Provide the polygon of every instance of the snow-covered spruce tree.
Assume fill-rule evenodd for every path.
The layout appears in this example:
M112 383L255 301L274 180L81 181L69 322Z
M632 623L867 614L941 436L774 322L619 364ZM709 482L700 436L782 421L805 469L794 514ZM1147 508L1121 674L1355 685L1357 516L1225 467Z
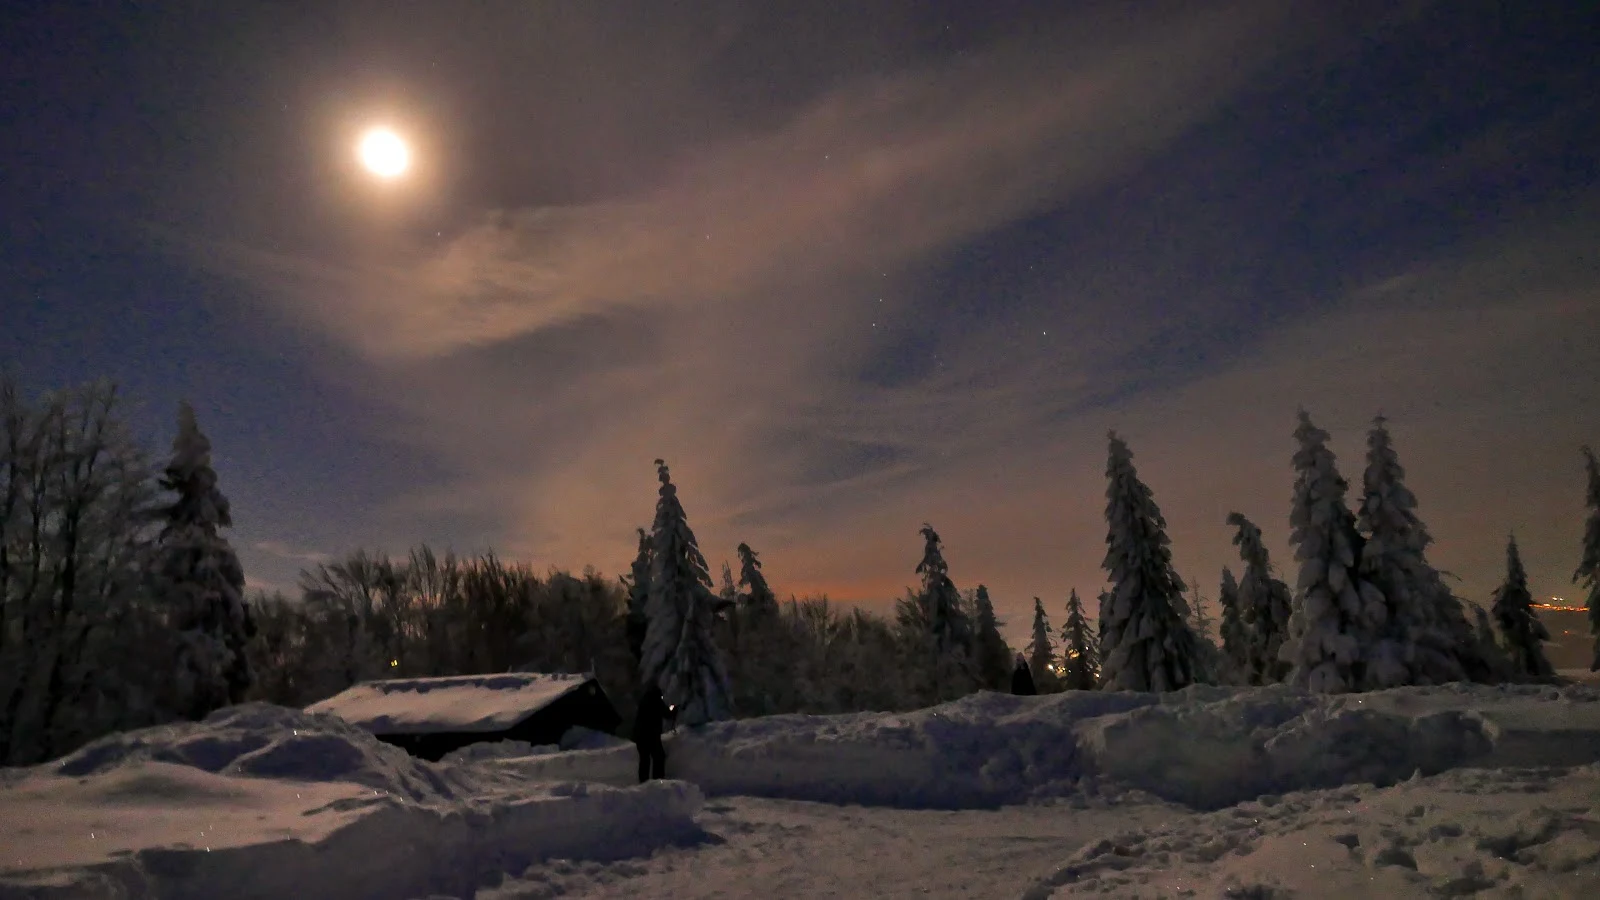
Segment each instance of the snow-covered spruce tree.
M255 632L244 593L244 575L236 554L219 529L232 526L228 500L217 487L217 475L211 464L211 444L198 426L193 408L185 401L180 406L172 457L164 472L160 487L177 495L159 510L163 526L158 539L156 572L174 630L178 633L176 699L180 713L197 720L216 709L242 700L252 681L245 647Z
M1594 644L1591 671L1600 671L1600 462L1591 448L1586 446L1581 449L1586 461L1587 482L1586 505L1590 512L1587 520L1583 548L1582 560L1573 577L1573 581L1580 584L1588 590L1587 613Z
M738 593L732 572L731 565L725 560L722 565L721 579L722 583L717 598L715 609L719 616L728 615L736 608L738 600Z
M652 564L652 538L643 528L637 528L638 544L636 557L631 566L631 574L622 580L627 592L626 632L630 650L636 662L642 662L644 642L648 624L647 608Z
M1067 616L1061 631L1063 665L1061 679L1063 688L1067 690L1094 690L1098 683L1097 641L1091 629L1081 601L1074 588L1070 593L1067 605Z
M1550 639L1549 633L1532 608L1533 600L1527 585L1527 576L1513 535L1507 546L1507 571L1505 580L1493 595L1493 614L1502 634L1511 677L1516 680L1544 680L1553 678L1554 673L1541 644Z
M728 678L714 638L715 598L706 564L663 460L655 460L661 485L651 536L651 571L646 610L648 623L643 645L642 682L657 684L668 703L678 707L678 721L690 726L731 717Z
M942 542L936 531L927 523L918 531L925 541L924 555L914 572L922 576L923 582L919 598L925 611L929 629L941 651L965 645L968 626L960 606L959 593L948 575L948 566L942 555Z
M849 677L838 668L811 664L819 637L797 604L790 603L790 613L785 615L763 572L758 554L743 542L736 547L741 569L737 585L743 589L733 621L737 627L737 654L730 656L730 670L736 710L746 716L821 709L818 698L828 696L828 690L820 682Z
M1219 594L1220 617L1219 632L1224 669L1222 681L1236 683L1250 683L1252 636L1241 613L1240 589L1230 568L1223 567Z
M1188 620L1192 631L1200 638L1208 638L1210 629L1211 617L1207 600L1197 584L1192 589L1193 600L1189 604L1189 615Z
M999 624L986 586L981 584L975 590L973 601L975 626L972 636L971 658L981 687L992 691L1004 691L1008 689L1012 668L1012 652L999 631Z
M1298 446L1292 461L1297 475L1291 515L1291 539L1300 567L1289 637L1283 648L1283 659L1290 664L1289 682L1325 694L1382 688L1405 683L1408 673L1400 661L1368 656L1386 628L1387 604L1380 590L1360 577L1357 567L1363 542L1346 502L1347 484L1336 468L1335 455L1325 446L1330 435L1313 424L1307 412L1301 409L1295 436Z
M1202 648L1186 620L1185 586L1173 568L1165 523L1149 488L1139 480L1128 445L1113 432L1108 435L1109 444L1107 504L1108 548L1103 565L1109 574L1111 598L1103 620L1104 632L1101 639L1102 684L1109 690L1174 691L1203 680Z
M1366 538L1357 567L1363 576L1382 592L1387 603L1387 620L1373 651L1384 660L1382 670L1401 664L1408 671L1404 684L1435 684L1466 680L1487 681L1488 663L1479 657L1472 630L1460 602L1426 559L1426 547L1433 541L1416 512L1417 500L1404 483L1404 474L1383 417L1378 416L1369 432L1367 462L1358 528Z
M967 652L970 645L971 623L963 609L959 592L948 575L948 566L943 557L941 539L931 525L925 524L918 533L924 538L924 555L914 571L922 577L921 587L914 597L914 608L902 610L899 616L903 630L913 646L912 670L922 672L923 699L928 702L938 702L963 696L975 688L977 683Z
M761 570L762 566L757 553L744 542L737 546L737 553L741 563L741 567L738 585L747 589L741 598L747 611L753 619L776 615L778 611L778 601L769 586Z
M1034 613L1027 657L1028 665L1037 690L1040 694L1057 692L1061 687L1055 671L1056 657L1049 622L1040 598L1034 597Z
M1282 658L1282 648L1287 638L1292 610L1292 594L1287 585L1275 576L1261 530L1241 513L1231 511L1226 522L1237 529L1232 542L1238 547L1244 568L1238 587L1238 610L1241 622L1240 637L1243 641L1241 653L1243 683L1255 685L1282 682L1287 676L1290 667Z
M1476 604L1471 604L1475 619L1475 638L1479 655L1489 662L1493 676L1491 683L1502 683L1510 677L1511 665L1496 636L1496 632L1488 613L1484 608Z
M1196 669L1198 680L1205 683L1220 683L1220 678L1227 665L1217 641L1213 640L1210 632L1212 620L1208 602L1197 584L1192 590L1192 602L1187 605L1187 618L1198 647L1200 662Z

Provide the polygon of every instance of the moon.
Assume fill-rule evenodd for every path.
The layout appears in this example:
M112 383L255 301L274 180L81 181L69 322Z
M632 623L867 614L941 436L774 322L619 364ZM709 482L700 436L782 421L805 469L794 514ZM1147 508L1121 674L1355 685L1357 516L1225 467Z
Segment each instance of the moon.
M403 139L393 131L386 128L373 128L363 135L358 146L358 157L365 168L380 179L391 180L398 178L409 169L411 161L411 151Z

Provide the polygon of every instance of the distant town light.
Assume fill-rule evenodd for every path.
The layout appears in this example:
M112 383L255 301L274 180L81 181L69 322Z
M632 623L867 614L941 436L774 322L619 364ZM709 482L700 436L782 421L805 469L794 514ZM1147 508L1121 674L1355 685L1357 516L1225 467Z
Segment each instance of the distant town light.
M1535 609L1552 611L1573 612L1583 612L1587 609L1582 606L1567 605L1565 598L1555 597L1551 597L1551 603L1534 603L1529 605Z

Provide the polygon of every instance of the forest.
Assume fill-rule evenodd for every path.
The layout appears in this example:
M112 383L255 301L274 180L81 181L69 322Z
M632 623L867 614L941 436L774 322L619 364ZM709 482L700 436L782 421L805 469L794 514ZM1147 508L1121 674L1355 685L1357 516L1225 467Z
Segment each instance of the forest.
M421 546L398 559L362 549L302 572L297 594L247 592L242 569L225 533L235 523L194 409L181 405L170 452L159 454L132 437L119 390L101 382L29 399L8 379L0 389L0 764L24 765L60 756L105 733L204 716L225 705L254 700L301 707L364 680L509 671L594 672L627 720L641 683L658 684L691 724L732 717L918 708L981 690L1009 690L1017 667L1026 668L1038 690L1178 690L1195 683L1256 685L1280 682L1319 692L1363 691L1408 684L1551 680L1555 676L1541 648L1549 636L1537 615L1514 539L1507 546L1506 577L1488 610L1457 598L1425 556L1429 538L1383 419L1373 422L1364 473L1354 488L1339 472L1325 433L1299 412L1291 534L1295 579L1282 579L1254 522L1232 513L1240 570L1224 569L1213 610L1173 569L1164 519L1121 437L1108 438L1106 589L1086 605L1074 590L1059 608L1060 629L1037 597L1028 642L1020 654L1005 643L986 586L956 587L935 528L922 526L920 558L908 540L907 572L916 579L886 617L819 597L781 599L766 579L758 551L742 543L714 580L664 460L655 461L660 487L654 522L638 531L639 553L627 574L541 570L488 553L466 557ZM1586 447L1588 515L1576 580L1587 588L1590 627L1600 635L1600 466Z

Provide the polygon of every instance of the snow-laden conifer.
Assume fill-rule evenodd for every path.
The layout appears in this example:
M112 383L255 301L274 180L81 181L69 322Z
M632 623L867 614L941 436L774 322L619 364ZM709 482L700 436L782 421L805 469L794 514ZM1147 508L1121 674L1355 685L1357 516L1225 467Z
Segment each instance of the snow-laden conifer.
M1507 546L1507 570L1504 582L1494 593L1492 610L1494 618L1504 639L1504 648L1510 676L1515 680L1541 680L1553 678L1554 672L1544 652L1542 643L1550 639L1549 632L1533 610L1533 599L1527 585L1527 577L1516 542L1513 536Z
M1240 617L1240 659L1243 665L1238 673L1246 684L1257 685L1284 681L1290 665L1282 658L1283 646L1287 638L1292 610L1292 595L1288 586L1275 575L1260 529L1241 513L1231 512L1226 521L1237 529L1232 541L1238 548L1244 568L1238 587L1238 613Z
M738 604L738 592L730 563L725 560L722 565L721 578L721 585L715 605L715 610L719 616L731 614Z
M1381 661L1379 672L1402 666L1406 672L1397 683L1432 684L1487 678L1487 661L1479 659L1473 633L1459 600L1455 598L1436 569L1427 562L1426 550L1432 539L1416 512L1417 500L1404 483L1404 473L1384 420L1380 415L1369 432L1367 462L1358 528L1365 537L1358 565L1359 573L1383 593L1387 606L1386 620L1373 647L1374 658Z
M1591 448L1586 446L1581 449L1585 458L1587 477L1586 506L1590 511L1586 525L1581 562L1573 577L1573 581L1580 584L1588 590L1586 605L1589 624L1594 643L1591 671L1600 671L1600 464Z
M1474 622L1475 641L1480 656L1488 661L1492 675L1488 683L1501 683L1509 677L1511 666L1497 638L1495 629L1488 613L1484 608L1476 604L1472 604L1472 610L1475 617Z
M740 543L736 549L741 565L738 585L746 589L740 598L753 619L777 615L778 603L764 576L758 554L745 543Z
M1219 594L1220 618L1219 628L1222 654L1226 668L1226 681L1249 683L1249 674L1252 670L1251 661L1252 643L1250 633L1240 609L1240 589L1230 568L1223 567Z
M942 542L936 531L927 523L919 531L925 542L924 555L914 572L922 576L922 587L919 597L926 619L927 625L941 656L965 645L969 624L961 608L959 592L948 575L948 566L942 554Z
M1055 692L1060 684L1055 671L1056 657L1049 622L1040 598L1034 597L1034 611L1027 657L1028 665L1038 692L1042 694Z
M1298 686L1325 693L1357 691L1403 683L1408 673L1396 660L1388 670L1373 665L1366 655L1386 627L1387 605L1381 591L1360 577L1357 567L1363 543L1346 503L1347 483L1338 472L1334 453L1325 445L1330 435L1313 424L1308 413L1301 409L1295 436L1298 446L1292 461L1297 474L1291 516L1291 538L1299 568L1289 635L1282 656L1290 666L1289 680Z
M678 707L678 720L688 726L731 717L727 675L713 635L716 599L705 560L690 526L665 462L655 460L661 485L652 532L650 584L647 602L648 623L643 648L642 676L645 683L657 683L668 703Z
M979 584L974 594L975 622L973 637L972 658L981 687L991 690L1000 691L1006 690L1009 684L1012 668L1012 652L999 631L999 623L986 585Z
M1067 616L1061 631L1062 649L1062 684L1065 690L1094 690L1098 684L1098 645L1077 592L1074 588L1070 593L1067 605Z
M941 539L931 525L925 524L918 533L924 538L924 553L915 570L922 580L920 588L897 603L896 617L905 647L910 654L908 673L915 684L921 702L935 703L965 695L977 686L977 677L970 660L971 623L963 608L961 595L948 575L948 566L943 556Z
M193 408L185 401L180 406L172 457L161 478L161 487L176 496L159 510L163 526L157 542L157 577L170 611L170 621L178 633L177 666L177 705L186 716L197 719L222 706L242 701L252 681L245 649L255 631L244 595L244 574L236 554L220 529L232 526L229 503L217 486L218 477L211 463L211 444L198 425Z
M643 646L648 625L647 607L650 588L650 576L652 564L652 538L643 528L637 528L638 546L635 559L632 564L630 576L623 580L627 591L628 605L626 621L626 631L630 649L636 662L642 662Z
M1192 589L1193 600L1189 604L1189 622L1192 630L1198 638L1204 639L1208 638L1212 619L1208 602L1197 584Z
M1127 444L1113 432L1109 436L1107 507L1108 549L1103 565L1109 574L1112 595L1105 611L1101 649L1102 683L1111 690L1166 691L1181 689L1202 679L1202 650L1186 619L1185 586L1173 568L1165 523L1149 488L1139 480Z

